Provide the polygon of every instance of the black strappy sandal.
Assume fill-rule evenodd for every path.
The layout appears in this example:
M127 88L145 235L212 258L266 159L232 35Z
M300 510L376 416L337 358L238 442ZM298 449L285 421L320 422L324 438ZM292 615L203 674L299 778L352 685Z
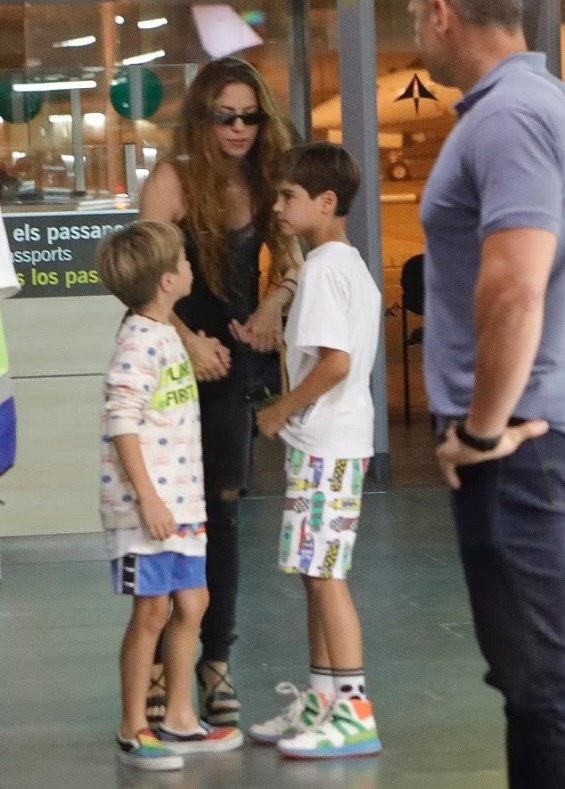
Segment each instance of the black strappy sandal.
M148 724L153 727L163 722L165 717L166 709L166 698L165 673L163 667L157 678L151 678L149 689L146 699L146 716ZM158 693L151 693L156 689Z
M220 727L237 726L239 721L241 705L235 689L228 679L229 668L223 673L208 661L200 658L195 667L195 673L197 681L199 712L201 719L210 725ZM202 672L204 665L218 677L212 689L207 689ZM230 690L216 690L223 683Z

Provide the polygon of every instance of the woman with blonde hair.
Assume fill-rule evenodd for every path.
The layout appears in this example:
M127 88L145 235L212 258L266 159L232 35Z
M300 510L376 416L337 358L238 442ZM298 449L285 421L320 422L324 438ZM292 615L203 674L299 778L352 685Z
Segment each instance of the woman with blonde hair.
M141 196L140 218L175 222L184 232L186 253L195 274L192 293L177 303L175 324L191 358L200 384L203 455L208 521L207 578L211 603L201 625L202 654L197 666L202 718L212 725L237 725L241 706L229 675L229 652L235 637L235 613L239 568L237 526L238 498L246 483L252 427L249 388L258 352L273 351L282 339L282 313L296 289L296 268L301 258L297 242L286 239L277 229L272 209L276 196L275 175L280 154L290 146L289 134L264 81L253 66L237 58L229 57L207 63L192 82L184 99L170 154L157 164L147 181ZM271 252L271 287L259 304L259 251L265 242ZM162 680L157 674L148 701L155 720L163 711Z

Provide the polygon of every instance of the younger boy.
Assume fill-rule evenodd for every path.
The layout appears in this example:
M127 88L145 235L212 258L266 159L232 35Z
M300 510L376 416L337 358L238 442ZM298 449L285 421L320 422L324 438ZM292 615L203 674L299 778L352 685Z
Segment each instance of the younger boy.
M177 333L169 321L174 303L191 291L192 273L183 251L181 233L172 223L136 222L107 238L101 245L97 262L103 284L129 308L118 334L115 351L105 381L105 406L102 420L101 513L110 559L115 593L133 595L133 612L122 643L120 661L122 696L122 719L117 737L119 761L147 770L181 770L185 753L232 750L242 744L242 734L237 728L213 730L197 721L191 697L193 669L200 624L208 602L205 573L206 537L198 394L191 363ZM168 698L165 720L155 734L148 728L144 703L157 639L166 626L165 670Z
M377 349L381 296L358 251L349 244L345 232L346 216L361 181L357 164L341 146L325 143L312 143L293 148L282 156L278 197L274 209L282 232L301 236L311 249L299 274L297 291L290 311L285 334L290 392L274 405L258 413L258 428L268 437L281 436L287 444L287 486L278 563L283 571L301 574L306 589L310 663L310 688L305 694L283 683L278 691L295 694L295 700L280 716L250 728L251 738L262 743L276 743L282 756L301 758L339 757L380 753L381 747L370 702L366 697L360 622L346 583L359 521L363 480L373 448L373 406L369 383Z

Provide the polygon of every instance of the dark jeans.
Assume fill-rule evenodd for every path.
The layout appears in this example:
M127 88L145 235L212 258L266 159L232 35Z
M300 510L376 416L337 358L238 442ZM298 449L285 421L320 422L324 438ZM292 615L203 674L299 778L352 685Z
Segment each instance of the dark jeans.
M251 412L245 401L240 387L235 387L224 396L201 400L203 459L206 493L207 519L207 580L210 598L209 606L202 621L201 638L204 658L227 662L231 645L236 639L235 629L236 607L239 573L238 516L238 499L240 489L246 485L249 468L252 423ZM227 490L237 495L236 500L227 500L221 496Z
M507 751L510 786L514 789L563 789L565 785L565 434L551 431L543 437L525 442L514 454L501 460L458 468L462 489L453 492L452 500L461 553L479 644L489 667L485 680L504 694L507 723Z
M239 491L247 484L251 446L252 416L250 408L245 401L241 387L235 385L230 391L223 390L221 396L203 398L200 403L207 520L207 537L206 572L209 595L209 605L202 621L201 632L202 658L226 662L229 658L230 647L236 639L235 628L239 570L238 519ZM163 661L163 644L160 638L155 655L155 664ZM236 500L227 500L221 496L224 491L236 492Z

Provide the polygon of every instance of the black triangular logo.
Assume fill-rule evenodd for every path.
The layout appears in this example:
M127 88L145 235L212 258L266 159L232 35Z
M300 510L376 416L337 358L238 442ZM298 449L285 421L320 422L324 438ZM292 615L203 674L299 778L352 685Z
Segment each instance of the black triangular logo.
M405 90L400 96L395 99L395 102L406 100L414 100L415 110L418 115L420 102L423 99L438 101L437 97L425 86L417 74L414 74L414 76Z

